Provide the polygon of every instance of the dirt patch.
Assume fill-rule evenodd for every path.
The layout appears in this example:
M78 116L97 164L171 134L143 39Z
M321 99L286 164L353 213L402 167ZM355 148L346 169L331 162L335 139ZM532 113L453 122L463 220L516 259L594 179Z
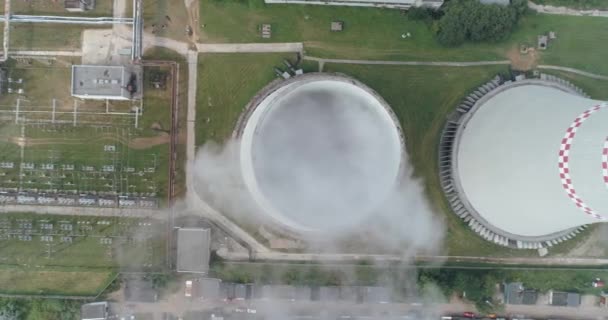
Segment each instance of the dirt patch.
M164 134L154 137L144 137L132 139L128 144L129 148L136 149L146 149L157 145L166 144L170 142L170 135L166 134Z
M534 48L528 48L528 52L524 54L520 52L520 49L517 45L507 51L507 57L511 62L513 69L523 71L527 71L535 68L538 62L539 55L538 51Z

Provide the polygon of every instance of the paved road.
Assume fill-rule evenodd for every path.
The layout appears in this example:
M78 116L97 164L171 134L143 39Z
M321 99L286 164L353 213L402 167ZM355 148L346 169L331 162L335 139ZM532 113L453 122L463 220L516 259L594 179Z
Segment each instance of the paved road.
M592 73L577 69L568 67L557 66L549 65L538 65L537 68L541 69L550 70L554 70L563 71L580 75L600 80L608 80L608 76L601 75Z
M59 56L78 57L82 56L82 51L9 51L9 55L12 56Z
M424 303L412 302L408 303L356 304L347 302L327 301L297 301L275 300L258 300L226 302L215 300L200 300L183 297L183 289L176 293L155 303L122 303L118 305L118 310L123 310L122 316L133 312L153 314L155 319L161 319L162 312L169 312L178 316L183 316L186 311L208 311L232 313L238 308L248 308L256 310L256 315L267 315L267 319L277 319L286 320L297 319L324 320L347 319L355 316L359 319L403 319L407 315L413 315L417 319L416 314L426 315L425 319L438 319L440 315L459 315L466 311L472 311L476 309L471 305L455 299L449 302ZM528 318L553 318L582 320L587 319L608 319L607 309L593 306L582 306L577 308L567 307L556 307L545 305L526 306L508 305L502 315L507 316L524 315ZM442 301L437 296L434 301ZM227 315L227 319L233 318Z
M608 265L608 259L594 258L538 257L509 257L505 258L501 257L454 256L428 256L420 255L413 257L398 255L351 254L309 253L286 253L267 250L266 252L253 252L251 257L245 254L228 252L220 248L216 254L227 260L236 261L246 261L252 258L259 261L288 261L299 262L311 261L332 262L367 261L372 260L378 262L409 262L432 263L443 263L447 261L459 263L479 263L500 265L507 266L519 266L523 265L532 266L550 266L575 267L602 267Z
M322 63L330 63L353 64L378 65L400 65L423 66L440 66L463 67L495 65L507 65L511 64L511 60L487 61L459 62L435 61L398 61L376 60L364 60L342 59L330 59L308 56L304 56L303 60L316 61Z
M536 4L532 1L528 1L528 7L540 13L549 14L559 15L580 16L587 16L608 17L608 11L600 10L582 10L576 9L560 6L542 5Z

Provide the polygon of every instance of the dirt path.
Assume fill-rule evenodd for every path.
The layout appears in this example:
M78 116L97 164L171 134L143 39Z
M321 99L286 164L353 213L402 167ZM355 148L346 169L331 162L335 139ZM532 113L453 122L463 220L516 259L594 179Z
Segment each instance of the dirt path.
M523 71L527 71L532 69L536 67L539 58L539 54L535 48L529 48L528 53L524 54L520 53L520 50L516 45L506 52L507 57L511 62L513 69Z
M549 14L561 15L578 16L589 16L608 17L608 10L599 10L595 9L589 10L582 10L561 6L542 5L536 4L532 1L528 1L528 7L540 13Z
M314 61L326 63L360 64L371 65L400 65L423 66L441 66L464 67L476 66L497 65L507 65L511 64L511 60L487 61L457 62L441 61L400 61L378 60L364 60L342 59L327 59L308 56L304 56L304 60Z

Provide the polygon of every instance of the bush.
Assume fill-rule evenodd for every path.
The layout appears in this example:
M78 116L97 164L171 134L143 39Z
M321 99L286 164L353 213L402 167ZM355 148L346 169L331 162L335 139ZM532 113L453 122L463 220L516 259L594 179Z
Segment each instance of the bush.
M445 10L445 14L439 21L438 41L442 44L448 46L456 46L468 41L478 42L485 41L498 41L507 37L511 32L515 26L520 16L524 14L526 9L522 5L522 0L515 0L513 4L508 6L492 5L485 5L476 0L453 0L447 6Z
M421 7L413 7L409 9L407 13L407 17L411 20L427 20L431 18L431 14L427 8Z

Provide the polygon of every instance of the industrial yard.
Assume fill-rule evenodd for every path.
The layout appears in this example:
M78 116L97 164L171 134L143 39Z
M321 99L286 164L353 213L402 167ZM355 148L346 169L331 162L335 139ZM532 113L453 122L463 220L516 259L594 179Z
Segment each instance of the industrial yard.
M608 175L604 126L608 65L605 58L607 11L557 11L525 1L425 0L264 1L82 0L38 1L4 0L0 26L4 27L0 72L0 295L0 312L12 312L5 303L38 296L15 319L73 319L79 312L82 319L220 319L420 319L581 317L590 319L604 309L608 297L603 290L608 251L602 221ZM455 18L457 22L482 25L510 18L505 28L470 28L459 42L443 42L452 8L461 5L484 19ZM90 302L77 311L66 299ZM578 133L579 142L559 142L570 133ZM550 106L553 112L525 113ZM57 302L61 307L42 307L39 303ZM513 163L522 164L520 170L510 172Z

